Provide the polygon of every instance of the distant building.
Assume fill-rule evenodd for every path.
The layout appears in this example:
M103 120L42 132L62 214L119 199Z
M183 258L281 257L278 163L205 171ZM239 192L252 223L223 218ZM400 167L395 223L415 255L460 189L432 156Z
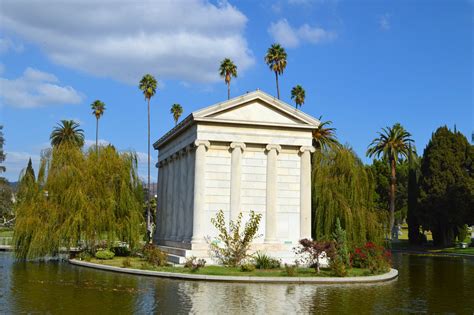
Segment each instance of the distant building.
M312 132L319 124L318 120L267 94L258 90L194 112L154 143L154 148L159 151L157 167L159 168L158 185L157 228L153 240L169 253L170 260L181 262L191 255L209 259L207 237L213 238L218 234L211 222L218 210L223 210L227 218L236 219L239 213L243 212L245 220L251 210L263 214L259 232L263 237L257 239L253 245L254 250L264 250L269 254L290 262L294 259L293 247L303 238L311 238L311 173L310 154L315 151L312 145Z

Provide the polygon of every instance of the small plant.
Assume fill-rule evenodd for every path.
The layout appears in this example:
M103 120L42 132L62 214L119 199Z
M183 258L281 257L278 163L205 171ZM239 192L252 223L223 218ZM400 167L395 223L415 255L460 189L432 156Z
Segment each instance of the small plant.
M78 259L82 261L87 261L87 262L91 261L92 257L92 256L89 252L85 251L81 252L78 256Z
M148 263L154 266L165 266L167 263L167 254L159 249L158 247L152 244L147 244L142 248L143 257Z
M254 264L250 263L245 263L240 266L240 270L243 272L250 272L254 271L256 267L255 266Z
M198 259L194 256L190 256L186 261L184 265L185 268L189 268L190 270L194 272L205 266L206 262L206 260L204 259Z
M220 209L215 218L211 218L211 222L219 232L217 239L217 242L210 242L210 253L222 264L228 266L239 266L243 260L249 257L248 251L253 240L258 237L257 233L262 214L257 214L253 211L250 212L250 217L242 231L241 232L242 213L240 213L235 223L230 219L228 230L224 217L224 213ZM221 246L218 244L224 244Z
M275 269L280 268L281 263L280 260L274 258L266 254L261 252L257 252L254 256L253 258L255 265L257 269Z
M317 273L319 273L321 264L320 260L326 258L331 257L335 251L335 247L334 242L328 241L315 241L307 239L303 239L299 241L300 243L300 247L296 248L295 251L296 254L301 255L301 261L306 264L313 267Z
M296 276L297 272L298 265L297 264L293 265L290 265L285 263L284 268L285 266L285 272L287 276L292 277Z
M130 268L131 266L131 261L130 257L126 257L122 262L122 267L125 268Z
M346 233L344 229L342 229L339 218L337 218L336 223L335 230L333 234L333 238L335 243L335 251L331 253L332 255L329 261L329 265L332 271L335 275L339 277L343 277L347 275L347 270L350 266L350 260L349 253L347 247L346 237Z
M115 255L112 251L108 250L99 250L95 253L95 257L98 259L103 260L108 260L113 259Z

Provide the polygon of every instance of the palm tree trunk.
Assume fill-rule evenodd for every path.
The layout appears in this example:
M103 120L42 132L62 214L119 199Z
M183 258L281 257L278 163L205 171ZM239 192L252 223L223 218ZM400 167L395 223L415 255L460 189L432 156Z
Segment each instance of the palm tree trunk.
M392 235L394 226L394 221L395 203L396 183L396 163L394 159L392 159L391 162L391 173L390 194L390 239L392 239Z
M98 155L98 129L99 123L98 125L99 120L96 116L96 152Z
M148 98L148 144L148 170L147 191L147 220L146 224L147 234L147 241L152 244L151 229L151 225L150 218L151 220L150 205L150 98Z
M279 72L275 71L276 80L277 94L277 98L280 99L279 86L278 77L278 73Z
M227 82L228 90L228 101L230 98L230 82L231 81Z

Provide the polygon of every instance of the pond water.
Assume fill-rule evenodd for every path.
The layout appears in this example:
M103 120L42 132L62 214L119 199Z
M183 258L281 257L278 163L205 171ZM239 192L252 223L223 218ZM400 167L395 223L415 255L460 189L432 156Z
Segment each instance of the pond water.
M128 275L102 271L70 265L64 262L33 263L15 262L12 253L0 252L0 314L36 313L61 314L122 314L135 313L139 314L160 313L259 313L276 314L301 313L407 313L412 312L473 314L474 310L474 259L442 257L433 257L393 254L394 265L400 272L399 278L383 284L347 285L313 285L247 284L203 282L174 280Z

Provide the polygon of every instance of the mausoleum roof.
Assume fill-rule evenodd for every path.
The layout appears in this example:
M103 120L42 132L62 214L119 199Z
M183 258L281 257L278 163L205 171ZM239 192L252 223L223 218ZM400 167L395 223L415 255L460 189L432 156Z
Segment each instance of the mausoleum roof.
M272 96L258 89L239 96L204 108L193 112L185 118L177 125L164 135L157 141L153 145L155 149L166 143L195 123L220 124L240 125L268 127L273 127L297 129L316 129L320 124L319 120Z

